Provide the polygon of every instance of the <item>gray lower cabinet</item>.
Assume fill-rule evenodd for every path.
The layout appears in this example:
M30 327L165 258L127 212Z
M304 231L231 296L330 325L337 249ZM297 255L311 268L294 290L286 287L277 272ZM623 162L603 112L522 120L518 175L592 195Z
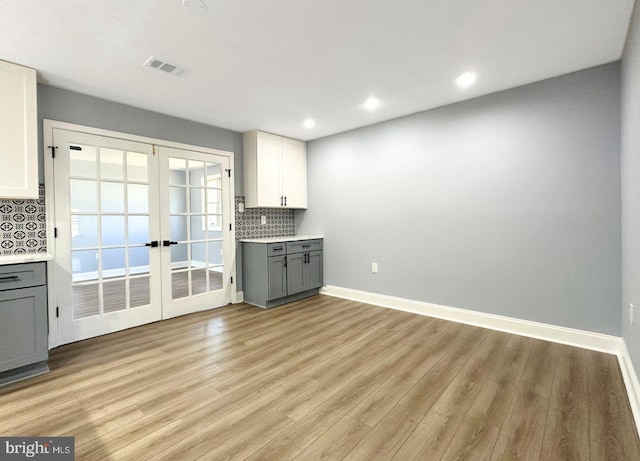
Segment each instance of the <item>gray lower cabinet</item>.
M299 299L317 294L323 283L322 252L322 238L311 240L298 240L289 242L265 243L243 242L243 290L245 302L265 308L276 306Z
M287 296L287 270L286 255L280 256L267 257L268 271L268 293L267 300L273 300Z
M48 326L46 276L46 263L42 262L17 264L0 266L0 385L11 382L48 371L47 361L48 357Z

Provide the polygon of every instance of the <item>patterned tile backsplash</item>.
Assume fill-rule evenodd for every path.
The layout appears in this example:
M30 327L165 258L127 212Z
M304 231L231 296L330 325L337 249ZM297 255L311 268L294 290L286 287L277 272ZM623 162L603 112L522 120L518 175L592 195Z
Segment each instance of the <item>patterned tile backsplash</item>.
M46 223L44 187L42 184L39 188L39 197L36 201L32 199L26 200L0 199L0 236L0 254L5 255L46 252Z
M236 239L286 236L295 235L295 228L294 211L290 209L269 208L251 209L246 208L242 214L238 210L239 203L244 203L244 196L235 196L236 228ZM261 216L266 216L266 225L261 225Z

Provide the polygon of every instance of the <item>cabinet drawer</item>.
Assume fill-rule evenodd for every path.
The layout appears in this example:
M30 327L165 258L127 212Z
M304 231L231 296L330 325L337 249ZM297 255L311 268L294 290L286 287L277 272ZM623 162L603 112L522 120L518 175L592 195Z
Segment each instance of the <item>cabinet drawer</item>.
M39 262L35 263L15 264L10 265L0 266L0 291L21 288L44 285L46 282L46 272L45 263Z
M267 254L269 257L274 256L285 255L286 253L287 247L287 243L285 242L280 242L276 243L272 243L268 244L267 249Z
M303 240L299 241L287 242L287 254L292 254L304 252L315 251L322 249L322 239L317 239L315 240Z

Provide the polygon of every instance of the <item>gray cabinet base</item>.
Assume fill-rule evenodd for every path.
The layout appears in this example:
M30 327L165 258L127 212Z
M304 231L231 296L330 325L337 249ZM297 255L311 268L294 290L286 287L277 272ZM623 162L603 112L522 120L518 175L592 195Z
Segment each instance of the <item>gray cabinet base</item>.
M4 372L0 373L0 386L6 385L42 374L46 373L50 371L46 360L44 361L28 365Z
M245 303L253 305L258 307L265 308L269 308L278 306L284 304L302 299L319 294L319 288L314 289L288 296L276 299L272 301L268 301L264 304L245 300Z

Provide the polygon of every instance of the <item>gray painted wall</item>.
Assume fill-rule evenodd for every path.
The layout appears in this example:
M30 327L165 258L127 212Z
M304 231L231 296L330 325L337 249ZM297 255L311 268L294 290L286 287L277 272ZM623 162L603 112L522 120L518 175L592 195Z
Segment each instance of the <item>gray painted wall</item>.
M620 75L618 62L337 135L308 143L309 210L296 213L297 232L325 234L325 280L327 284L609 334L620 335L621 260L620 255ZM370 274L370 262L379 262L379 275Z
M45 85L38 84L38 102L40 161L40 183L44 182L42 139L42 119L48 119L161 139L234 152L235 184L235 195L243 195L243 165L242 161L243 147L243 139L241 133L145 110Z
M640 225L640 6L637 2L633 14L622 63L622 141L621 145L622 179L622 335L629 351L636 371L640 371ZM631 326L628 312L629 302L635 305L635 323Z

